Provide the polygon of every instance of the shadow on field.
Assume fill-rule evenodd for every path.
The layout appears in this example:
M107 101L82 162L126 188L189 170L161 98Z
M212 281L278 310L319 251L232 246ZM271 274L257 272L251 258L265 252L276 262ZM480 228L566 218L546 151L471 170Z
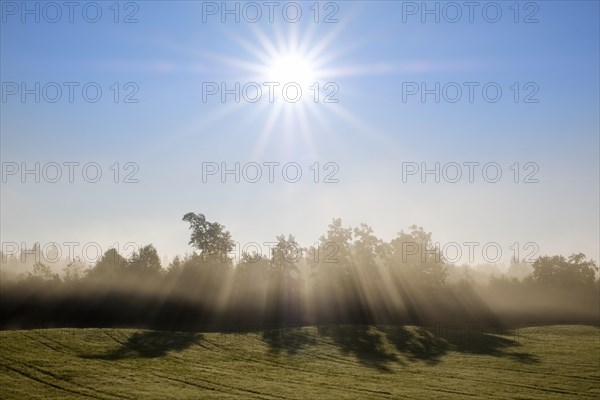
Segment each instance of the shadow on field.
M413 362L418 360L433 364L439 363L442 357L451 351L466 354L477 354L505 358L509 358L522 363L536 363L540 360L532 354L521 352L511 352L510 349L520 346L518 342L505 336L496 335L482 332L474 333L461 330L446 330L440 331L436 329L421 327L410 329L401 326L399 327L385 327L381 328L390 342L395 346L397 350Z
M361 364L382 372L390 372L393 364L405 365L405 360L412 362L422 361L433 365L441 362L442 358L452 352L467 354L476 354L502 358L507 358L523 363L536 363L540 360L532 354L513 351L521 345L506 334L502 335L481 332L423 327L386 326L350 325L326 325L318 327L318 336L329 339L341 352L354 356ZM288 354L295 354L303 348L316 344L317 340L308 333L299 329L264 331L262 339L269 344L271 353L279 353L286 350Z
M522 363L536 363L540 360L534 355L524 352L515 351L520 345L518 341L510 337L506 332L502 335L483 332L474 332L462 329L445 329L426 327L351 325L332 325L318 326L317 332L318 337L327 339L344 354L351 355L364 365L382 372L390 372L393 364L404 365L405 361L414 362L421 361L433 365L441 362L442 358L452 352L463 354L483 355L501 358L507 358ZM192 332L142 331L134 333L116 349L102 354L84 354L79 357L90 359L115 360L164 357L167 353L182 351L195 344L200 344L203 334ZM282 354L293 355L305 348L319 344L315 332L302 328L281 328L261 330L261 339L268 345L270 354Z
M381 334L368 326L358 325L333 325L320 327L318 331L320 336L329 337L340 349L343 353L354 355L361 364L386 372L391 370L387 364L398 360L396 355L388 352L384 348Z
M316 339L305 331L301 329L274 329L270 330L266 330L262 332L262 340L268 344L271 353L278 354L285 350L289 356L298 353L303 348L309 345L313 345L317 343Z
M132 334L118 349L102 354L85 354L80 356L80 358L110 360L118 360L136 358L152 358L163 357L169 352L174 351L178 352L186 349L195 343L202 339L202 335L194 332L178 332L156 331L143 331Z

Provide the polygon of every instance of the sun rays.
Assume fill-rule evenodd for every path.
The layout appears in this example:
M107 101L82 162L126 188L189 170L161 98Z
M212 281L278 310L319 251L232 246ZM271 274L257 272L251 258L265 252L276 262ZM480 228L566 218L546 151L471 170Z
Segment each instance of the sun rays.
M204 54L198 55L227 70L218 92L209 100L222 102L220 116L214 123L236 116L242 125L251 127L250 134L255 136L254 145L249 151L251 157L260 158L273 146L273 138L276 142L276 151L283 156L296 157L306 154L318 154L318 139L338 134L334 129L335 121L365 130L366 124L356 123L356 115L343 104L344 84L339 80L368 73L369 66L343 63L341 57L358 49L352 46L333 46L344 25L334 27L324 35L318 35L313 25L304 27L292 25L285 30L277 26L272 33L258 26L250 26L250 34L243 36L225 32L231 43L231 50L225 54ZM368 128L366 134L374 133ZM236 90L240 93L230 94Z

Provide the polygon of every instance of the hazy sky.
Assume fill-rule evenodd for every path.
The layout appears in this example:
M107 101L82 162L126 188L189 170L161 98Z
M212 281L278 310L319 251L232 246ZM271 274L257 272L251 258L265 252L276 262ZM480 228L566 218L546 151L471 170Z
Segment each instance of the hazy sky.
M2 2L1 51L2 242L99 242L105 250L111 243L153 243L161 253L171 256L189 251L187 225L180 220L187 211L203 212L209 220L223 223L239 243L272 241L276 234L292 232L303 245L313 244L336 216L352 227L366 221L385 241L412 224L422 225L442 245L452 242L499 242L507 259L515 241L522 250L526 243L536 243L538 255L580 252L599 259L599 3L595 1L555 1L523 2L515 9L513 2L479 3L472 11L458 1L459 9L439 2L439 23L435 15L423 13L421 2L366 1L302 2L299 22L294 22L296 6L277 3L270 23L268 7L257 1L263 15L239 2L239 22L221 9L222 2L162 1L121 2L117 11L112 2L77 3L69 23L69 10L63 6L61 13L36 1L25 3L34 13L26 14L21 2ZM297 104L282 99L280 84L272 104L262 83L279 79L319 82L321 91L318 104L307 84ZM240 162L240 183L232 176L202 175L208 164L232 168ZM236 103L233 95L206 94L223 83L233 90L236 82L250 90ZM432 168L440 162L440 183L431 175L402 175L414 166ZM40 162L40 183L32 173L21 179L22 166L32 169ZM262 166L262 179L251 184L256 171L254 162ZM250 103L256 86L263 88L262 98ZM461 166L463 178L452 184L457 164ZM276 163L272 184L265 163ZM72 184L68 176L70 162L77 162ZM53 184L56 167L61 165L62 178ZM100 166L103 177L94 181L94 166ZM473 182L469 182L466 162L474 168ZM303 173L298 182L292 182L298 165ZM498 165L503 170L498 182L493 182ZM83 178L82 165L94 163ZM97 102L92 102L98 87L103 91ZM322 102L327 94L338 103ZM284 180L281 167L291 166ZM490 163L485 177L481 166ZM421 89L431 90L423 100ZM497 87L503 91L495 103ZM95 24L97 7L102 13Z

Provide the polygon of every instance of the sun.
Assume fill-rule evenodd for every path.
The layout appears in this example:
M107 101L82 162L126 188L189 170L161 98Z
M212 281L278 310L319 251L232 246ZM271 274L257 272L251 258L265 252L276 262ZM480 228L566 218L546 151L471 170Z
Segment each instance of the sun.
M357 64L336 65L356 44L333 47L344 25L319 36L317 28L303 30L295 24L287 30L264 28L255 25L247 35L229 34L237 46L236 54L207 53L204 57L217 62L223 67L224 76L228 76L226 98L222 95L216 97L232 99L231 91L238 87L236 101L230 101L207 121L202 121L202 127L229 118L244 107L250 109L244 114L245 123L256 128L256 142L250 150L254 157L263 157L268 147L283 140L284 147L279 150L291 153L303 151L307 154L318 154L316 131L321 135L338 136L337 122L344 123L370 135L378 134L341 104L344 80L349 77L382 72L382 64L357 65ZM246 55L241 57L237 53Z
M270 82L276 82L282 85L289 83L295 83L299 85L304 89L309 87L316 82L317 78L316 69L313 62L307 57L293 52L288 54L279 54L273 57L268 64L265 78Z

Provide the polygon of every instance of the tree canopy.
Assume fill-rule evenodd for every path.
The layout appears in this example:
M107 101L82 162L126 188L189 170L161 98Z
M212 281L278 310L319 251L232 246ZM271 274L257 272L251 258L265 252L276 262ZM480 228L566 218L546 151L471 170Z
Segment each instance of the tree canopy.
M203 214L189 212L183 216L183 221L188 222L191 233L189 244L199 250L204 257L227 256L233 249L235 244L231 237L229 231L225 230L224 226L216 222L208 222Z
M532 279L536 282L545 286L560 288L575 288L593 284L598 267L593 260L586 260L586 256L581 253L573 254L567 258L561 255L549 256L540 256L533 264Z

